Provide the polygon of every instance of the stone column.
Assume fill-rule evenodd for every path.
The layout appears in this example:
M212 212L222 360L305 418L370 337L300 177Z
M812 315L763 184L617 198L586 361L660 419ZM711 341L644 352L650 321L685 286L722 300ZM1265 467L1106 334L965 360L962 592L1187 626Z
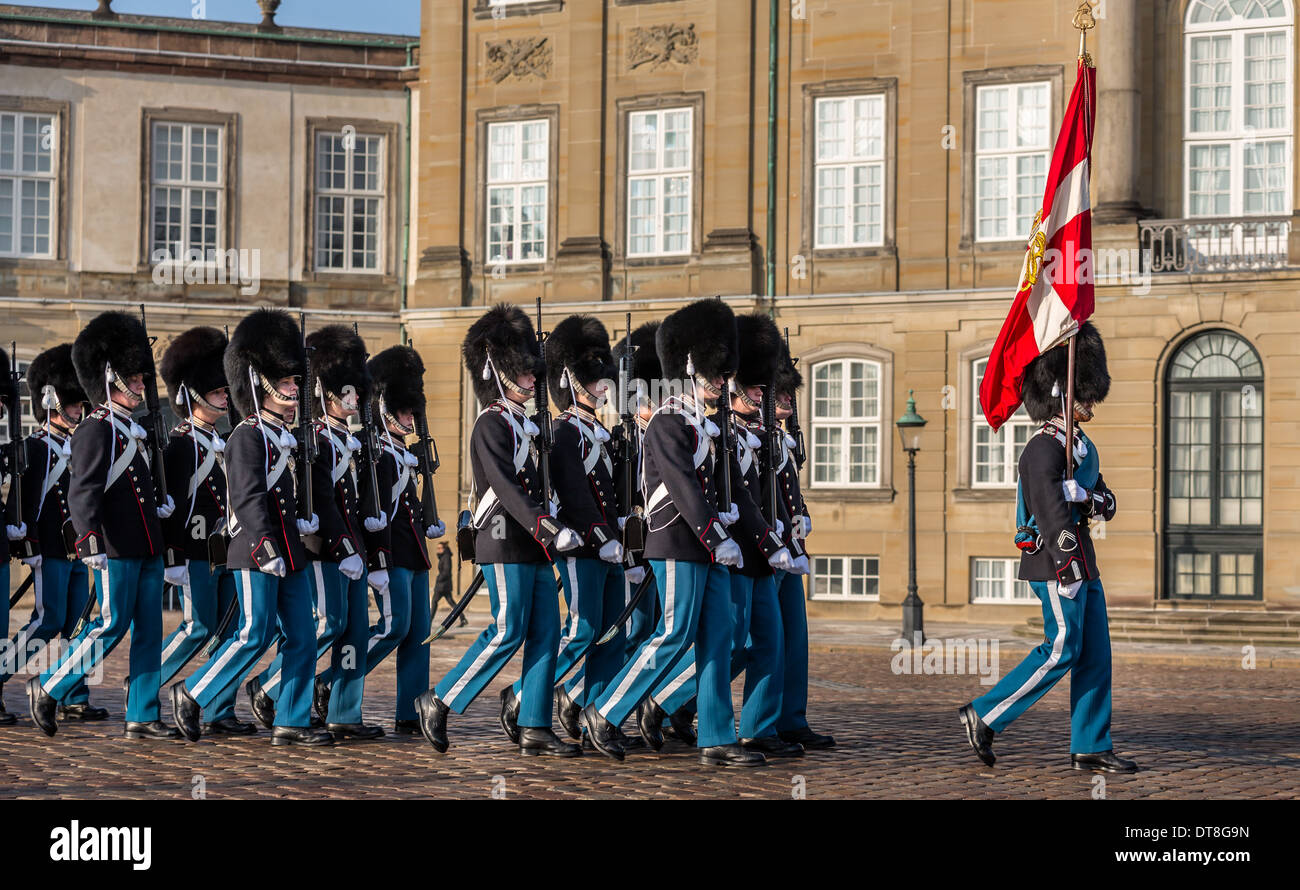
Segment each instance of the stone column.
M1139 156L1141 145L1140 33L1137 0L1105 0L1105 18L1098 21L1099 49L1096 59L1098 70L1097 122L1093 150L1096 166L1092 172L1096 186L1095 222L1102 225L1133 222L1141 215L1142 209L1139 199Z

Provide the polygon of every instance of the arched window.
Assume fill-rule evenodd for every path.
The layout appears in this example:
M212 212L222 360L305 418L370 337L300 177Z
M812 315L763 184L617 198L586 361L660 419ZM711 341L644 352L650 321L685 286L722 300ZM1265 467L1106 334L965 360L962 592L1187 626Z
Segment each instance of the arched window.
M1167 369L1167 441L1165 522L1166 542L1166 591L1171 597L1261 597L1263 466L1263 368L1257 353L1244 339L1229 331L1213 330L1197 334L1180 346Z
M876 361L850 358L825 361L815 364L812 369L812 482L814 487L872 487L881 485L881 437L882 365Z
M1185 215L1189 217L1216 217L1289 214L1292 208L1291 163L1293 132L1291 90L1293 11L1289 0L1194 0L1188 6L1185 24Z

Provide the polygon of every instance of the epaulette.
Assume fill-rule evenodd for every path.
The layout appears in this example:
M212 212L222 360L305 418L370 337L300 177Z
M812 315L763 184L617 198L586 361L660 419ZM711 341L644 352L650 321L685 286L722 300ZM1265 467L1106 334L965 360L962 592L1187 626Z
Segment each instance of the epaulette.
M191 424L187 421L182 421L171 431L173 435L179 435L183 436L188 434L191 428Z
M89 418L90 419L102 421L108 418L110 412L106 406L100 406L90 413Z
M258 420L256 415L250 415L241 422L242 425L253 426L258 426Z

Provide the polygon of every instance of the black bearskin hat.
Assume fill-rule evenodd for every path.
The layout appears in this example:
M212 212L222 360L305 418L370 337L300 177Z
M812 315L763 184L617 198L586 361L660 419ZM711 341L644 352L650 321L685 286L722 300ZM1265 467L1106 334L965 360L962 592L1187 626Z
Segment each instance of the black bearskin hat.
M250 366L270 385L283 378L294 376L301 377L305 371L305 359L299 327L288 313L283 310L264 308L254 311L242 320L233 333L224 356L224 368L230 387L231 399L241 416L253 416L261 402L260 394L256 400L249 377Z
M696 375L705 380L731 376L737 368L739 348L734 312L719 297L694 302L671 314L661 324L656 335L656 347L664 379L686 381L688 357L693 364Z
M413 347L397 345L384 350L369 361L368 366L376 396L384 399L386 409L391 413L399 413L407 411L418 414L425 410L425 396L423 386L424 365L420 356Z
M1036 422L1045 422L1060 413L1067 380L1068 344L1063 343L1036 357L1026 368L1022 389L1022 398L1029 416ZM1104 400L1109 391L1110 381L1104 346L1099 331L1089 322L1084 322L1077 335L1074 399L1079 403L1094 404ZM1055 384L1059 384L1059 396L1053 397L1052 391Z
M367 365L367 352L364 340L349 326L336 324L326 326L308 335L306 342L311 351L311 358L313 373L323 392L343 398L344 387L351 386L355 389L359 406L370 397L371 380Z
M740 387L760 386L767 387L776 380L784 358L784 343L775 323L766 312L757 312L738 316L736 322L739 346L739 358L736 374L736 382Z
M803 384L802 375L797 368L796 361L791 355L789 348L783 339L781 346L781 363L777 370L776 383L776 396L784 395L792 397Z
M78 379L72 359L72 344L64 343L51 348L37 356L30 364L27 373L28 388L31 395L31 408L33 419L38 423L45 423L47 410L43 407L43 391L47 385L52 386L56 397L65 410L75 404L90 402Z
M111 364L113 371L124 381L137 374L152 375L155 370L153 353L143 325L138 317L122 312L110 311L101 314L91 320L75 339L72 349L72 360L82 387L96 406L107 401L105 366Z
M228 342L224 333L215 327L200 326L189 329L177 336L164 352L159 365L159 373L165 383L177 414L183 416L187 413L184 388L191 390L189 402L193 402L196 394L200 398L212 391L228 387L222 359Z
M614 362L607 329L596 317L584 315L572 315L559 322L548 335L546 342L546 358L550 394L557 408L564 411L574 403L572 391L563 377L566 368L575 376L579 384L586 387L601 380L615 380L618 369Z
M10 357L7 351L0 347L0 393L0 397L6 406L6 410L15 410L17 398L17 388L13 379Z
M480 403L486 405L500 397L497 383L490 374L484 380L484 371L490 354L492 365L500 376L513 383L521 374L534 373L539 379L544 371L533 325L527 314L517 306L501 302L487 311L469 329L462 345L462 355L473 384L475 394Z
M656 349L656 335L660 325L660 321L652 321L641 325L632 331L631 342L634 349L631 368L632 378L644 381L647 386L653 386L653 381L658 380L662 375L661 367ZM613 349L614 357L619 356L625 348L627 339L625 336Z

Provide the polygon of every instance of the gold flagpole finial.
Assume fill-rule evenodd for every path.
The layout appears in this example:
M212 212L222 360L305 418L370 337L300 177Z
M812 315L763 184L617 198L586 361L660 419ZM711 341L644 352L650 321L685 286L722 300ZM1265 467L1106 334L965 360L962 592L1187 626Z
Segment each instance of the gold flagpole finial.
M1081 0L1072 18L1072 24L1080 33L1080 40L1079 59L1085 62L1090 67L1094 67L1091 56L1086 50L1086 36L1088 31L1096 27L1097 21L1094 11L1099 4L1099 0Z

